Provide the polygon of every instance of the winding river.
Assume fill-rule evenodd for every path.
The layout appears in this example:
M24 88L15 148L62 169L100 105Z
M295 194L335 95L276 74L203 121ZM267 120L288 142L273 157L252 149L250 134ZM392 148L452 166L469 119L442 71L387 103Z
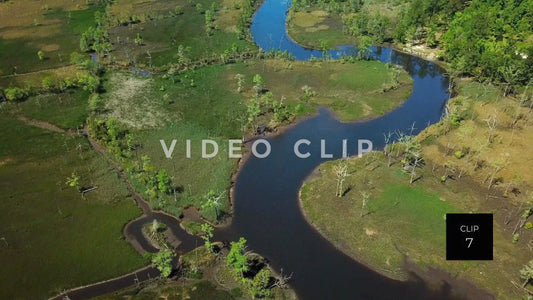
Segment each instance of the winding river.
M437 290L431 289L421 280L414 277L405 282L393 280L383 276L355 261L338 250L307 223L299 207L298 192L302 183L318 165L326 160L320 158L320 139L326 139L326 150L337 158L341 157L343 138L348 140L348 151L350 155L357 155L357 139L368 139L373 141L375 150L383 147L384 141L383 133L396 130L417 133L429 125L440 121L446 101L449 97L447 92L448 82L443 69L431 62L387 48L373 47L373 55L377 60L399 65L406 69L414 81L413 92L404 104L393 111L376 119L352 123L341 123L326 109L319 109L318 115L300 122L277 136L268 138L273 152L268 158L260 159L252 156L242 166L234 187L234 213L231 225L215 231L215 240L235 240L242 236L247 238L249 247L267 258L276 270L283 270L284 274L293 273L291 284L300 299L451 299L451 288L449 284ZM254 40L263 50L278 49L292 53L297 60L307 60L313 57L321 58L321 51L304 48L290 39L286 31L286 14L291 1L279 0L266 0L255 14L251 28ZM177 250L179 254L191 250L202 242L197 238L187 235L179 226L176 220L163 214L147 211L145 216L127 225L124 231L130 241L149 251L156 251L141 235L141 226L155 218L167 224L175 236L182 241ZM147 268L133 274L88 288L75 289L68 293L71 298L87 298L122 288L158 275L157 271L152 268ZM293 148L294 142L302 137L312 142L306 149L311 153L311 158L299 159L294 155ZM356 54L354 46L340 46L328 53L333 58Z
M273 153L267 158L261 159L252 156L243 166L236 181L234 193L234 213L232 224L221 235L230 237L243 236L247 238L249 247L267 258L275 269L294 274L291 285L301 299L450 299L449 289L431 290L421 281L413 280L402 282L389 279L367 268L339 251L308 224L300 211L298 193L302 183L317 166L326 160L320 158L320 139L326 139L326 150L337 158L342 156L342 139L348 139L348 151L351 156L357 154L357 139L373 140L374 148L382 148L384 144L384 133L396 130L409 132L414 123L414 135L430 124L438 122L443 114L443 109L449 96L447 92L448 80L444 75L444 70L434 63L387 48L373 48L373 56L380 61L403 66L414 80L413 92L403 105L382 117L368 121L352 123L341 123L327 109L320 109L318 115L297 124L278 136L268 138ZM255 15L251 29L254 41L264 50L277 49L290 52L298 60L307 60L313 57L322 58L322 51L307 49L297 44L288 37L286 29L286 14L291 1L277 0L266 0ZM294 156L293 144L302 137L312 142L308 148L312 157L305 159L300 159ZM333 58L355 54L356 50L353 46L341 46L327 53Z

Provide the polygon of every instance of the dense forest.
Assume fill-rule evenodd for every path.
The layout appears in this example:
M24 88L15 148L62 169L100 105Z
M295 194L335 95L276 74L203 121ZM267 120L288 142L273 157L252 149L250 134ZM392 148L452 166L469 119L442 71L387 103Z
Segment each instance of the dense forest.
M345 32L360 39L365 36L371 37L375 43L392 42L415 44L423 44L429 47L437 47L442 50L441 58L449 63L455 72L474 76L480 79L503 84L509 87L507 91L512 92L515 85L527 85L533 75L533 0L475 0L471 1L449 0L431 0L395 1L397 9L392 16L383 14L368 4L387 1L353 0L344 1L336 0L327 1L321 0L294 0L294 10L301 10L311 6L317 6L332 12L342 13Z

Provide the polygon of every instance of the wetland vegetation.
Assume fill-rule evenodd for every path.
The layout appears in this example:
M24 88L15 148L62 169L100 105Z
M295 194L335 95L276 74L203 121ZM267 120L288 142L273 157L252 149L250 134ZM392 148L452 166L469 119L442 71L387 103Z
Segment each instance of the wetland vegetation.
M334 60L327 56L298 62L290 52L260 50L253 40L249 28L259 0L98 1L0 1L0 126L0 204L5 214L1 219L0 244L3 287L0 298L40 298L54 296L68 289L123 275L152 262L163 278L100 297L148 299L170 295L200 299L270 298L291 299L296 296L287 284L291 275L277 273L261 255L247 252L244 239L227 244L211 242L213 227L230 221L233 214L231 196L239 161L220 155L213 159L187 158L182 143L176 147L172 160L164 156L159 140L192 140L192 153L199 153L200 140L251 139L258 134L280 134L281 129L316 114L319 107L328 107L342 123L378 118L401 106L413 90L413 81L404 68L372 60L371 45L386 44L435 60L449 69L453 94L442 120L413 137L403 131L385 133L386 149L359 158L328 162L320 166L300 190L301 207L309 222L346 254L388 276L406 280L405 257L422 267L437 267L486 289L497 297L513 299L532 293L527 265L531 258L533 177L528 164L533 155L527 143L533 135L531 127L533 58L532 1L426 1L360 0L340 1L293 0L287 24L290 37L300 44L325 51L346 44L358 44L359 55ZM445 214L452 212L494 212L495 259L491 262L446 262L444 252ZM148 211L141 206L145 199L152 211L162 211L175 217L190 234L202 236L206 244L187 253L175 253L177 243L164 225L152 232L148 223L142 232L160 252L143 256L145 249L130 246L123 234L125 225ZM219 154L229 152L226 142L220 142ZM190 219L184 211L193 209L199 217ZM487 26L478 29L479 19Z

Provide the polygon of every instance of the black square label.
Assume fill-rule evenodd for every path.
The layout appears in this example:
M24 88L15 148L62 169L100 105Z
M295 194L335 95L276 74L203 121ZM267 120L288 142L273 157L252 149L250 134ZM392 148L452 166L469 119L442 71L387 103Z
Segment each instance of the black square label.
M493 214L454 214L446 214L446 260L493 260Z

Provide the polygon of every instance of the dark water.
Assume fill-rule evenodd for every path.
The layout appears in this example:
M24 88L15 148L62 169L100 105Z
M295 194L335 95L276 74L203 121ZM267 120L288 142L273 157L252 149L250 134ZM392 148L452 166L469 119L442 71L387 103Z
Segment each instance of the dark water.
M320 108L318 116L303 121L276 137L268 138L272 149L271 155L264 159L252 157L244 164L235 184L234 213L232 224L228 227L215 232L215 240L235 240L242 236L246 237L250 249L266 257L277 271L283 270L284 274L293 273L291 284L301 299L452 299L450 286L446 285L439 290L430 290L423 281L414 279L406 282L395 281L382 276L356 262L336 249L307 223L300 212L298 201L298 192L302 182L324 159L320 159L320 139L326 140L326 152L340 158L342 151L342 140L347 138L349 155L357 155L357 139L367 139L372 141L376 150L383 147L385 133L397 130L415 134L441 118L448 95L447 90L448 82L443 69L431 62L386 48L375 47L372 54L378 60L399 65L406 69L414 81L413 92L404 104L390 113L373 120L348 124L338 122L328 110ZM291 52L298 61L322 56L322 52L303 48L289 39L285 29L286 12L291 2L276 0L266 0L256 14L251 28L255 42L264 50L277 49ZM156 251L143 237L141 231L142 225L156 218L168 225L174 234L183 243L177 248L178 253L190 251L202 242L186 234L175 220L163 214L151 213L146 217L129 224L125 231L128 236L136 240L145 249L152 252ZM137 280L141 281L157 276L158 272L152 268L127 277L69 293L71 299L92 297L130 286ZM293 152L293 144L302 137L312 142L310 146L302 145L301 149L311 152L311 158L298 159ZM335 59L345 55L355 55L356 49L352 46L341 46L327 54Z
M397 130L409 133L414 123L413 135L427 126L440 120L448 95L447 90L448 82L443 69L433 63L386 48L373 48L373 54L378 60L400 65L406 69L414 80L414 88L411 96L402 106L388 114L374 120L347 124L339 122L325 109L320 110L319 115L301 122L279 136L268 139L272 148L272 154L266 159L251 157L244 165L235 184L234 214L232 226L219 234L233 237L242 236L247 238L249 247L268 258L278 271L283 268L285 274L294 273L291 285L302 299L450 299L449 290L432 291L419 281L398 282L381 276L338 251L306 222L301 213L298 202L298 192L303 180L324 160L320 158L320 139L326 139L326 151L339 158L342 152L341 140L348 139L348 152L352 155L357 154L357 139L368 139L374 142L374 148L383 148L385 132ZM322 57L322 51L305 49L288 38L285 29L286 12L291 2L276 0L266 0L255 16L251 27L254 41L264 50L274 49L287 50L298 60L308 60L311 56ZM310 151L312 157L300 160L294 155L293 146L296 141L303 138L310 140L312 145L301 147ZM328 53L334 58L354 54L356 50L350 46L343 46Z

